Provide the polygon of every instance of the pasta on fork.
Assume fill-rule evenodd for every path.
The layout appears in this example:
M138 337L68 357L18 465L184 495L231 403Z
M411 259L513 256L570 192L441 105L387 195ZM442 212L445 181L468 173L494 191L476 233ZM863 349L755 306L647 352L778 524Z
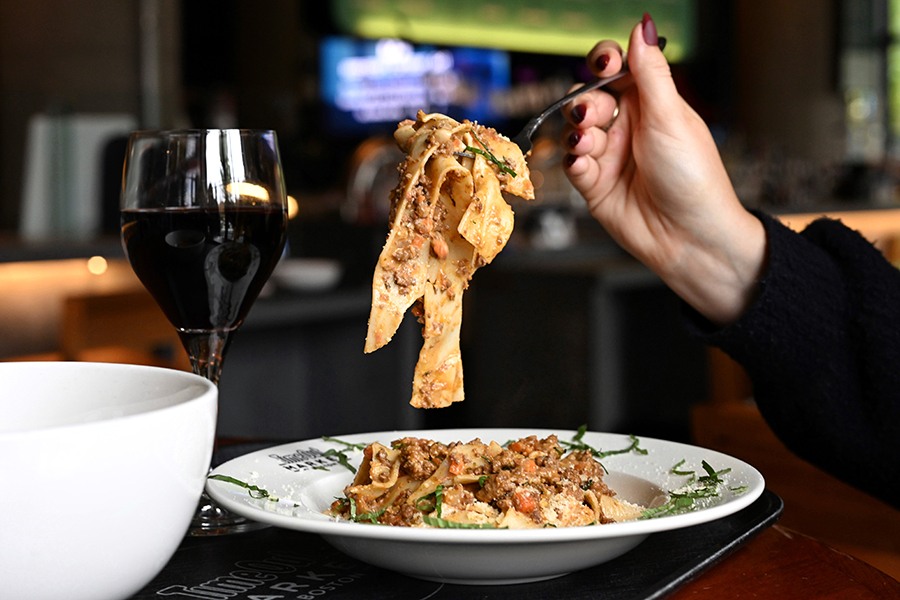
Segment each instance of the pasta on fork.
M493 260L507 243L513 230L514 214L504 197L505 192L531 201L535 195L526 161L517 145L492 129L467 120L460 122L441 114L419 112L415 120L400 121L393 137L407 156L399 167L399 182L391 193L391 228L374 271L372 300L365 350L368 354L387 344L395 334L407 310L412 309L423 325L423 344L414 373L411 405L420 408L441 408L464 399L460 336L463 294L475 270Z

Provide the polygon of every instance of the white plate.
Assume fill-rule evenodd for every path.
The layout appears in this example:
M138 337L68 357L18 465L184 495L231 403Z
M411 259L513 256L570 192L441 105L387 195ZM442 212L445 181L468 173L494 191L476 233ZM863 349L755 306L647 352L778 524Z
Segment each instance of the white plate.
M285 258L280 261L271 275L271 279L275 284L284 289L296 291L322 291L332 289L340 280L342 270L340 261L322 258Z
M286 528L319 534L337 549L361 561L423 579L452 583L479 584L510 584L547 579L606 562L634 548L650 534L704 523L735 513L758 499L764 488L764 478L755 468L737 459L715 451L663 440L640 438L640 445L648 454L631 453L608 456L601 461L609 472L605 481L623 499L645 505L661 502L667 492L683 487L689 478L670 472L678 465L677 472L692 470L703 476L702 460L717 471L728 469L720 495L691 512L637 521L573 528L502 530L407 528L355 523L333 518L325 513L354 475L323 452L330 449L343 450L343 445L318 438L260 450L232 460L214 469L214 474L229 476L265 490L278 500L253 498L247 490L233 483L210 479L206 485L210 495L227 509L251 519ZM401 437L420 437L446 442L474 440L503 442L531 435L557 435L561 441L571 441L575 431L520 429L459 429L453 430L397 431L337 436L342 441L367 444L376 441L386 444ZM630 444L628 435L587 432L581 440L599 450L619 450ZM362 460L360 450L346 453L354 467Z

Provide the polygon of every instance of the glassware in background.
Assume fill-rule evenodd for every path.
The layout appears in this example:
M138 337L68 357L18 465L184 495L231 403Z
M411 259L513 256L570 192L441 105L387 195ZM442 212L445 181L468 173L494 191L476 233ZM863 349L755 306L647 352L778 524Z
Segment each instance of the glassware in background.
M125 161L121 202L121 232L123 247L135 273L154 298L177 331L188 354L194 372L218 384L229 343L281 257L286 238L287 202L276 134L268 130L212 129L206 130L138 131L130 135ZM192 534L221 534L254 527L253 522L231 515L204 497Z

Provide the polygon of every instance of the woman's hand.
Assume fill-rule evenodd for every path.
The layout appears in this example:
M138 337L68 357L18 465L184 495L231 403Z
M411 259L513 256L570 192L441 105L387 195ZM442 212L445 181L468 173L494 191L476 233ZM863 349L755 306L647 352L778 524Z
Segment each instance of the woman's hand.
M655 272L687 302L713 322L722 325L737 319L752 300L765 259L766 240L762 224L740 204L707 126L677 92L667 61L659 47L654 23L647 14L631 33L627 58L631 75L618 82L613 93L598 91L582 95L565 110L568 121L563 140L570 151L563 164L570 181L584 197L591 213L618 243ZM615 41L599 42L588 55L588 63L599 77L619 72L625 58Z

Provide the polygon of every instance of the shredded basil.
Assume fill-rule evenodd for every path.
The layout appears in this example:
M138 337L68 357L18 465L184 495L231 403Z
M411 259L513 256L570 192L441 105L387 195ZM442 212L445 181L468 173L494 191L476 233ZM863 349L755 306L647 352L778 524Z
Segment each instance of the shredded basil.
M719 488L726 483L722 476L730 472L731 468L716 470L704 460L700 462L705 474L698 477L694 471L675 470L686 461L680 461L669 471L674 474L690 476L690 480L685 486L669 493L669 498L666 503L658 507L647 509L642 512L641 518L646 519L682 513L693 509L697 500L719 496ZM748 489L744 485L743 488L730 488L733 493L742 493Z
M682 459L672 467L669 471L670 474L683 476L687 476L694 475L694 471L690 471L680 470L680 467L687 461L684 459Z
M323 452L323 456L334 457L338 463L346 468L355 474L357 470L350 462L350 460L346 453L347 450L364 450L367 444L361 443L354 443L348 442L329 436L323 436L321 440L329 442L337 443L345 446L346 450L329 449Z
M435 511L439 519L442 515L443 485L438 485L435 490L435 491L418 499L415 504L417 510L429 513Z
M442 518L432 517L425 515L423 517L423 522L431 527L451 529L497 529L496 525L490 524L464 523L450 521Z
M221 474L213 474L208 476L208 479L221 481L233 484L248 490L249 497L256 499L265 499L274 502L279 502L278 498L270 494L270 492L255 485L250 484L230 476Z
M350 462L349 458L344 451L333 449L328 449L322 453L322 456L330 457L334 457L338 463L346 468L355 474L357 470Z
M570 451L588 451L595 457L599 459L614 455L625 454L632 452L643 455L647 455L648 451L640 446L640 439L634 435L629 435L630 444L626 447L621 449L601 451L584 442L583 438L587 430L587 425L582 425L578 429L571 442L561 440L560 443Z
M384 509L374 512L358 513L356 502L353 498L347 498L350 505L350 520L359 523L368 522L374 524L378 524L378 518L385 512Z
M466 150L473 153L478 154L483 156L496 165L502 173L510 174L513 177L517 177L517 173L504 161L502 161L493 154L485 143L477 137L473 130L472 132L472 136L483 148L478 148L470 146L466 146Z

